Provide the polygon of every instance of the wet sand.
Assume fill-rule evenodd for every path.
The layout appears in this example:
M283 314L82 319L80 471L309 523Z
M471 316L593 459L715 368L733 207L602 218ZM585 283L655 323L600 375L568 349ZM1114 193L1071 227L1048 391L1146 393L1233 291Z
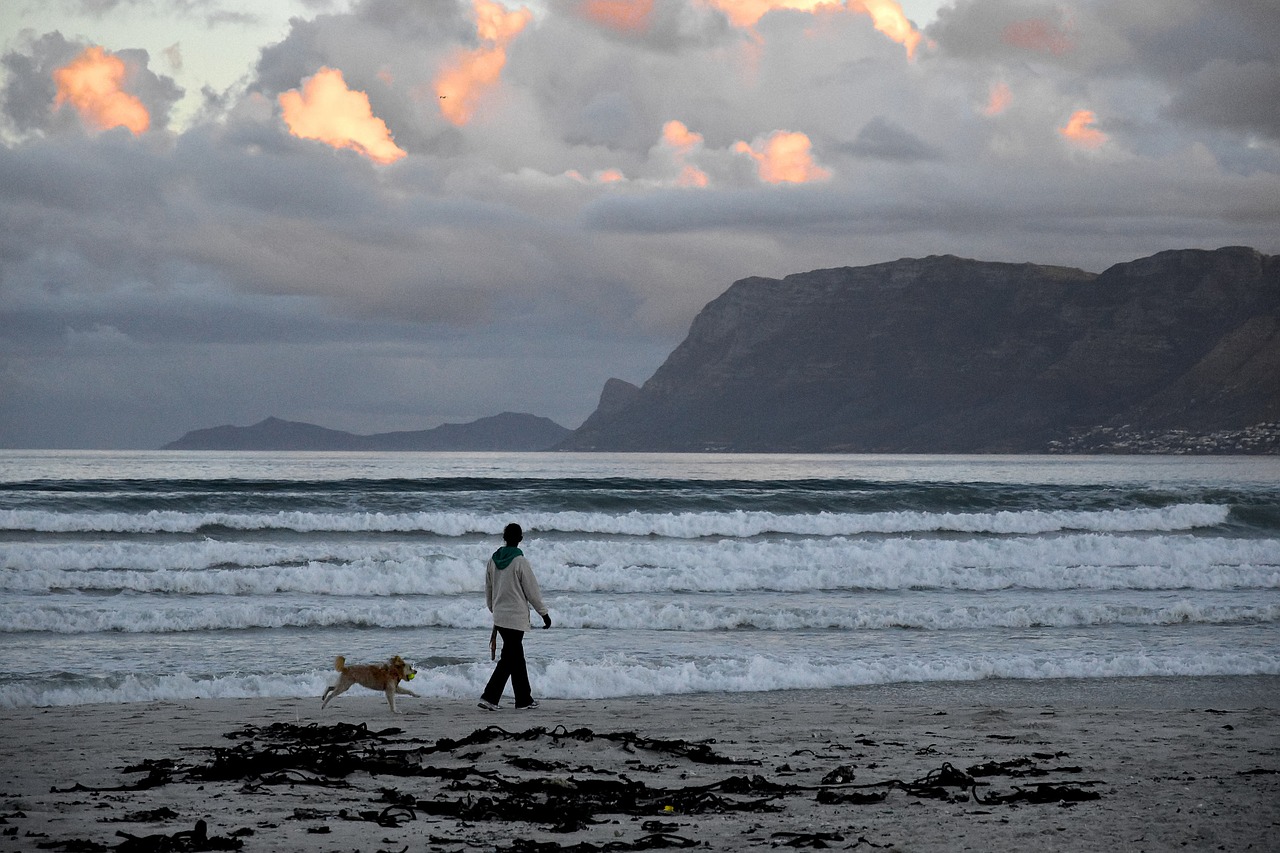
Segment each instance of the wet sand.
M231 699L0 710L5 736L0 753L0 850L162 850L241 849L249 851L583 850L810 848L919 851L1132 850L1269 850L1280 836L1280 677L1233 677L906 684L829 690L544 701L537 710L485 712L467 700L401 697L401 715L391 715L382 696L356 687L320 711L320 699Z

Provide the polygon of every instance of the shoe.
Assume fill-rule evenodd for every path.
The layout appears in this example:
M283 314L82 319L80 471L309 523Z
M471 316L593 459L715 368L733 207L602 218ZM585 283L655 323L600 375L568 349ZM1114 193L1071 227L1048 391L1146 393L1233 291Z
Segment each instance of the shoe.
M519 705L515 706L517 710L527 710L534 709L539 707L539 703L535 700L527 704L523 705Z
M479 708L489 711L500 711L500 706L483 699L481 699L478 704Z

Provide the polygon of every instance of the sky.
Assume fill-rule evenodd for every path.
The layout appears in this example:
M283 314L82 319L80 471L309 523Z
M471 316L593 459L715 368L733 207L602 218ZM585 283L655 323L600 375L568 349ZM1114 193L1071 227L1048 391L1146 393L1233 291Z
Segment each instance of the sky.
M1059 264L1095 272L1164 250L1242 245L1280 254L1280 5L1271 0L537 0L0 0L0 448L155 448L193 429L279 417L365 434L462 423L506 411L536 413L573 429L593 411L610 376L641 385L684 337L698 311L737 280L947 253L978 260Z

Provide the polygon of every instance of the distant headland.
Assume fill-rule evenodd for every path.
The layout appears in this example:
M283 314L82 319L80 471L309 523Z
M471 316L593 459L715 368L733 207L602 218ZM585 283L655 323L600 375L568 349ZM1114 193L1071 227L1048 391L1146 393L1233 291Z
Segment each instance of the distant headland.
M739 281L701 310L685 339L642 387L610 379L595 411L560 447L571 450L900 453L1280 453L1280 259L1241 246L1220 249L1167 251L1095 274L1064 267L986 262L942 256Z
M686 338L642 386L610 378L592 415L572 432L545 418L510 413L430 430L362 436L272 418L246 428L221 427L189 433L165 449L394 450L546 450L686 452L950 453L1280 453L1280 258L1245 247L1169 251L1112 267L1099 275L1066 267L988 262L941 256L807 272L776 279L753 277L736 282L698 313Z
M548 419L528 414L508 412L463 424L445 424L431 429L362 435L271 417L247 427L225 426L194 430L161 448L167 450L388 451L540 451L555 447L570 434L570 430Z

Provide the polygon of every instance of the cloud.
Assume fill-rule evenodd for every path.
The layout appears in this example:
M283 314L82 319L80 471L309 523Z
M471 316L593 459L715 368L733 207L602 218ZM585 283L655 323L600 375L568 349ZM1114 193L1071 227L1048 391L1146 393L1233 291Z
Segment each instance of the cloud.
M1219 0L1210 4L1199 0L1166 0L1159 5L1119 4L1113 8L1101 7L1114 18L1109 22L1128 52L1137 72L1161 77L1169 83L1175 83L1215 62L1221 61L1236 65L1261 62L1274 66L1279 61L1274 47L1280 37L1280 15L1274 5L1263 0Z
M199 17L208 27L224 24L240 25L256 23L260 20L259 15L240 9L224 8L229 0L168 0L158 3L153 0L54 0L58 5L70 12L77 12L89 17L101 19L115 12L136 9L153 16L172 15L178 17ZM328 0L301 0L302 4L320 10L332 5Z
M766 14L777 11L797 11L815 14L832 14L842 11L865 15L871 18L874 28L892 40L904 46L909 57L913 56L922 38L920 33L909 20L897 0L808 0L702 0L707 4L721 10L735 27L753 30Z
M702 136L689 130L682 122L672 120L663 125L662 142L670 151L676 166L679 170L679 175L676 180L677 185L687 187L706 187L710 181L708 175L699 168L687 161L691 154L701 147L704 141Z
M993 61L1009 66L1034 63L1043 67L1056 67L1087 75L1124 73L1124 62L1133 60L1133 45L1129 42L1124 18L1140 6L1145 6L1141 14L1151 14L1153 7L1142 4L1080 3L1067 5L1047 0L957 0L953 4L939 8L936 20L926 28L925 36L945 55L967 59Z
M58 31L36 36L27 30L0 60L6 73L0 96L4 124L11 133L24 134L34 132L57 133L88 129L94 132L122 126L135 134L167 128L171 109L184 93L170 77L157 75L148 69L149 55L142 49L109 50L103 46L66 40Z
M1191 76L1169 102L1167 109L1169 115L1198 125L1230 129L1248 133L1255 133L1275 141L1280 141L1280 62L1251 61L1242 64L1224 60L1214 60Z
M1082 109L1073 112L1065 125L1058 130L1060 134L1078 147L1089 149L1097 149L1107 142L1107 135L1093 126L1097 119L1092 111Z
M884 117L878 116L864 125L853 142L841 148L856 156L892 161L910 162L942 159L942 152Z
M654 0L580 0L579 11L585 18L603 26L626 32L643 32L649 28L654 9Z
M1007 82L999 81L991 85L986 103L982 110L982 114L987 117L994 117L1006 112L1013 100L1012 92Z
M847 0L848 8L852 11L865 13L871 17L875 28L892 40L904 46L909 58L914 56L915 52L921 41L922 36L904 14L900 5L893 0Z
M809 12L834 9L838 4L830 0L705 0L708 4L722 11L734 26L744 28L754 27L768 12L780 10L795 10Z
M124 127L136 135L146 132L150 125L150 115L140 99L122 89L128 69L120 58L107 53L99 46L91 46L65 66L55 69L53 75L56 86L55 106L70 105L74 107L88 126L101 130L117 127Z
M759 179L767 183L804 183L826 180L832 175L829 171L816 164L812 156L810 139L802 132L778 130L764 137L758 137L753 143L737 142L734 147L735 152L747 154L756 162Z
M340 70L324 67L304 82L301 91L291 90L280 95L279 100L284 120L293 136L321 141L335 148L352 149L378 163L387 164L406 156L406 152L395 144L385 122L373 115L367 94L348 88Z
M183 70L184 62L180 44L176 42L164 50L163 54L171 69L176 72L180 72Z
M475 49L459 51L436 78L435 91L440 101L440 110L449 121L456 125L464 125L470 121L482 97L497 85L507 60L507 46L532 21L532 13L525 7L510 12L502 5L491 0L475 0L476 34L480 44Z
M1001 32L1002 39L1008 44L1028 51L1044 53L1060 56L1073 50L1075 46L1067 25L1060 22L1043 18L1027 18L1007 23Z
M1106 86L1117 93L1122 86L1147 93L1146 101L1126 105L1131 114L1164 108L1160 117L1200 129L1218 128L1228 132L1260 134L1275 141L1280 120L1277 92L1280 88L1280 11L1272 3L1238 0L1208 3L1197 0L1165 0L1159 4L1094 2L1064 5L1044 0L959 0L941 9L926 34L947 57L1000 63L1016 95L1016 75L1052 77L1059 92L1079 99L1082 86Z

